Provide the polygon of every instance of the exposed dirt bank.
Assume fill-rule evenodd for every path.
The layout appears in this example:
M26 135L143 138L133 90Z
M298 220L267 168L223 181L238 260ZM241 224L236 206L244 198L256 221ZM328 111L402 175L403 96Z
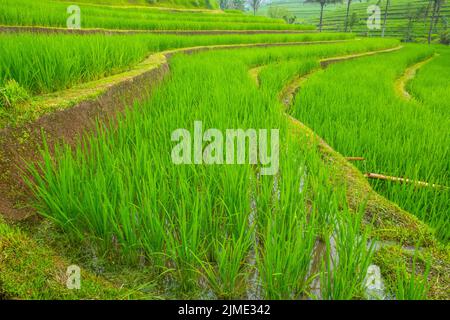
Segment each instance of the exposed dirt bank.
M47 114L35 121L16 128L8 128L0 130L0 212L8 219L21 220L33 214L33 210L25 206L30 201L30 195L26 186L21 177L21 171L26 167L24 161L33 162L40 158L39 150L43 144L42 134L45 134L49 147L58 144L63 141L73 146L83 133L90 132L94 129L96 119L104 121L123 110L125 106L144 99L148 96L151 89L161 80L168 69L167 62L159 67L132 78L121 82L110 87L102 94L95 99L81 102L74 107Z

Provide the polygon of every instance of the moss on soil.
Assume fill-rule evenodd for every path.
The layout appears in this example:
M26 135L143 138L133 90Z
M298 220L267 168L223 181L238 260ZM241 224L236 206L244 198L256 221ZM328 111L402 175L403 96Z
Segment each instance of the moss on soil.
M135 298L139 296L131 291L120 288L84 269L80 270L82 277L80 290L69 290L66 286L67 277L66 272L68 266L73 264L57 255L51 248L43 244L39 244L18 228L0 221L0 291L3 297L11 299L120 299Z

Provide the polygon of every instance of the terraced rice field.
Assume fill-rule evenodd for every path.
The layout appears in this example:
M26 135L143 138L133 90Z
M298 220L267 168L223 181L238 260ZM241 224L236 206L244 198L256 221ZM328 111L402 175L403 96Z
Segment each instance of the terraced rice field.
M200 12L181 10L170 11L153 8L139 7L116 7L97 5L90 3L78 3L79 7L83 15L81 26L86 29L93 28L135 30L262 30L310 30L315 28L309 25L286 25L282 19L269 19L265 17L255 17L242 14L226 14L222 12ZM0 5L0 25L41 26L66 28L67 12L68 3L64 3L46 0L41 1L23 0L1 0Z
M176 9L181 10L201 10L206 11L206 9L218 9L219 7L218 1L212 0L202 0L198 1L194 0L161 0L157 1L139 0L98 0L94 3L103 5L127 7L157 7L166 8L170 10ZM77 3L92 3L92 0L78 0ZM66 0L62 0L69 3L72 1Z
M388 7L387 20L385 31L385 36L395 37L412 41L425 41L429 30L430 21L433 10L429 0L391 0ZM367 20L370 14L367 12L369 5L379 5L381 22L383 25L386 8L386 0L370 0L366 1L352 1L350 9L349 18L354 21L347 29L358 34L374 37L379 37L382 33L382 27L378 30L368 30L367 25ZM292 14L296 16L298 21L302 23L309 23L318 24L320 15L320 5L316 3L303 3L303 1L280 0L276 0L265 6L260 11L259 15L267 15L270 7L287 9ZM347 7L347 0L340 4L330 4L324 7L323 26L323 30L328 31L343 32L345 29L345 22ZM433 30L433 37L438 38L440 33L447 29L448 31L448 21L450 13L450 3L444 1L440 10L438 23Z
M173 34L73 34L14 32L0 33L0 197L0 299L301 299L336 300L367 299L448 299L450 286L449 224L450 200L449 158L450 154L449 76L450 70L449 47L438 45L406 44L395 38L362 38L349 33ZM72 291L66 285L66 268L75 265L81 268L81 288ZM213 29L241 28L234 15L219 13ZM114 17L113 24L92 20L92 28L156 29L139 23L121 26ZM2 22L11 25L40 25L31 11L15 20L4 14ZM165 13L164 28L174 25L179 13ZM271 25L288 30L292 27L275 20L260 26L264 29ZM43 9L51 20L53 9L64 4L53 2ZM198 25L188 19L192 25L176 24L182 31ZM233 135L234 129L244 133L243 139ZM8 10L20 9L19 1ZM61 26L56 21L46 26ZM123 12L111 6L111 12Z

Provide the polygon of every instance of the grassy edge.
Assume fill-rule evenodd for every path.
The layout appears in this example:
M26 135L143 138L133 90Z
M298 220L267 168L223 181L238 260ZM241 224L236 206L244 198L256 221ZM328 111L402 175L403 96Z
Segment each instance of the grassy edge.
M49 245L40 243L17 226L8 225L0 217L0 299L23 299L27 300L48 299L52 300L79 299L136 299L157 298L153 295L144 293L132 288L126 288L120 284L111 282L81 267L81 289L68 290L66 285L67 279L66 272L71 263L56 252Z
M130 67L130 70L97 80L77 85L69 89L54 92L54 93L32 97L31 101L21 104L18 108L19 112L13 116L14 120L12 126L18 126L27 122L33 121L46 114L61 110L67 109L85 101L94 100L106 92L110 88L123 82L130 81L146 72L150 72L164 65L167 61L165 57L162 53L156 53L151 55L141 63ZM2 127L2 123L0 123L0 130Z
M391 245L382 248L375 253L374 258L374 263L380 266L382 275L385 280L387 288L394 292L396 291L399 281L405 281L399 279L399 275L398 271L405 268L406 272L406 279L411 281L411 278L419 279L424 275L426 267L428 261L430 261L430 270L425 281L427 288L427 298L434 300L448 300L448 289L450 286L450 266L449 262L450 258L450 249L438 246L426 248L421 248L416 251L412 250L408 250L398 245Z

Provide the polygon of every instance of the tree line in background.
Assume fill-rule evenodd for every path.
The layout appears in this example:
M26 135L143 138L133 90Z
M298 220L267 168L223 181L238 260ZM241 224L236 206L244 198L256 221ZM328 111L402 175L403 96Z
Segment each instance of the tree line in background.
M440 42L448 45L450 42L450 35L448 29L448 19L440 14L442 7L447 0L428 0L423 6L415 7L410 3L408 3L406 15L407 23L404 34L404 41L409 42L413 41L413 24L420 21L424 22L428 21L429 28L428 29L427 39L428 43L432 43L432 35L439 33L440 37ZM320 5L320 12L318 28L321 33L323 26L323 14L326 6L332 4L346 4L346 11L344 25L344 32L351 32L353 27L359 23L360 19L356 12L351 13L351 6L356 0L305 0L303 3L315 3ZM289 23L295 23L297 17L292 15L286 8L278 6L271 6L268 10L268 15L273 18L283 18ZM386 32L387 24L389 17L389 11L394 0L378 0L375 4L384 10L382 17L381 37L384 37ZM438 23L442 22L442 28L438 31ZM253 11L256 13L259 6ZM357 0L359 2L364 2L361 0Z
M210 9L217 9L217 2L214 0L192 0L187 4L189 4L193 7L205 8ZM147 0L145 1L151 5L157 4L160 0Z
M242 11L246 10L247 7L251 9L252 11L255 16L257 12L264 2L264 0L219 0L219 4L221 9L226 10L238 10Z
M246 0L220 0L219 3L221 9L226 10L239 10L244 11L245 9Z

